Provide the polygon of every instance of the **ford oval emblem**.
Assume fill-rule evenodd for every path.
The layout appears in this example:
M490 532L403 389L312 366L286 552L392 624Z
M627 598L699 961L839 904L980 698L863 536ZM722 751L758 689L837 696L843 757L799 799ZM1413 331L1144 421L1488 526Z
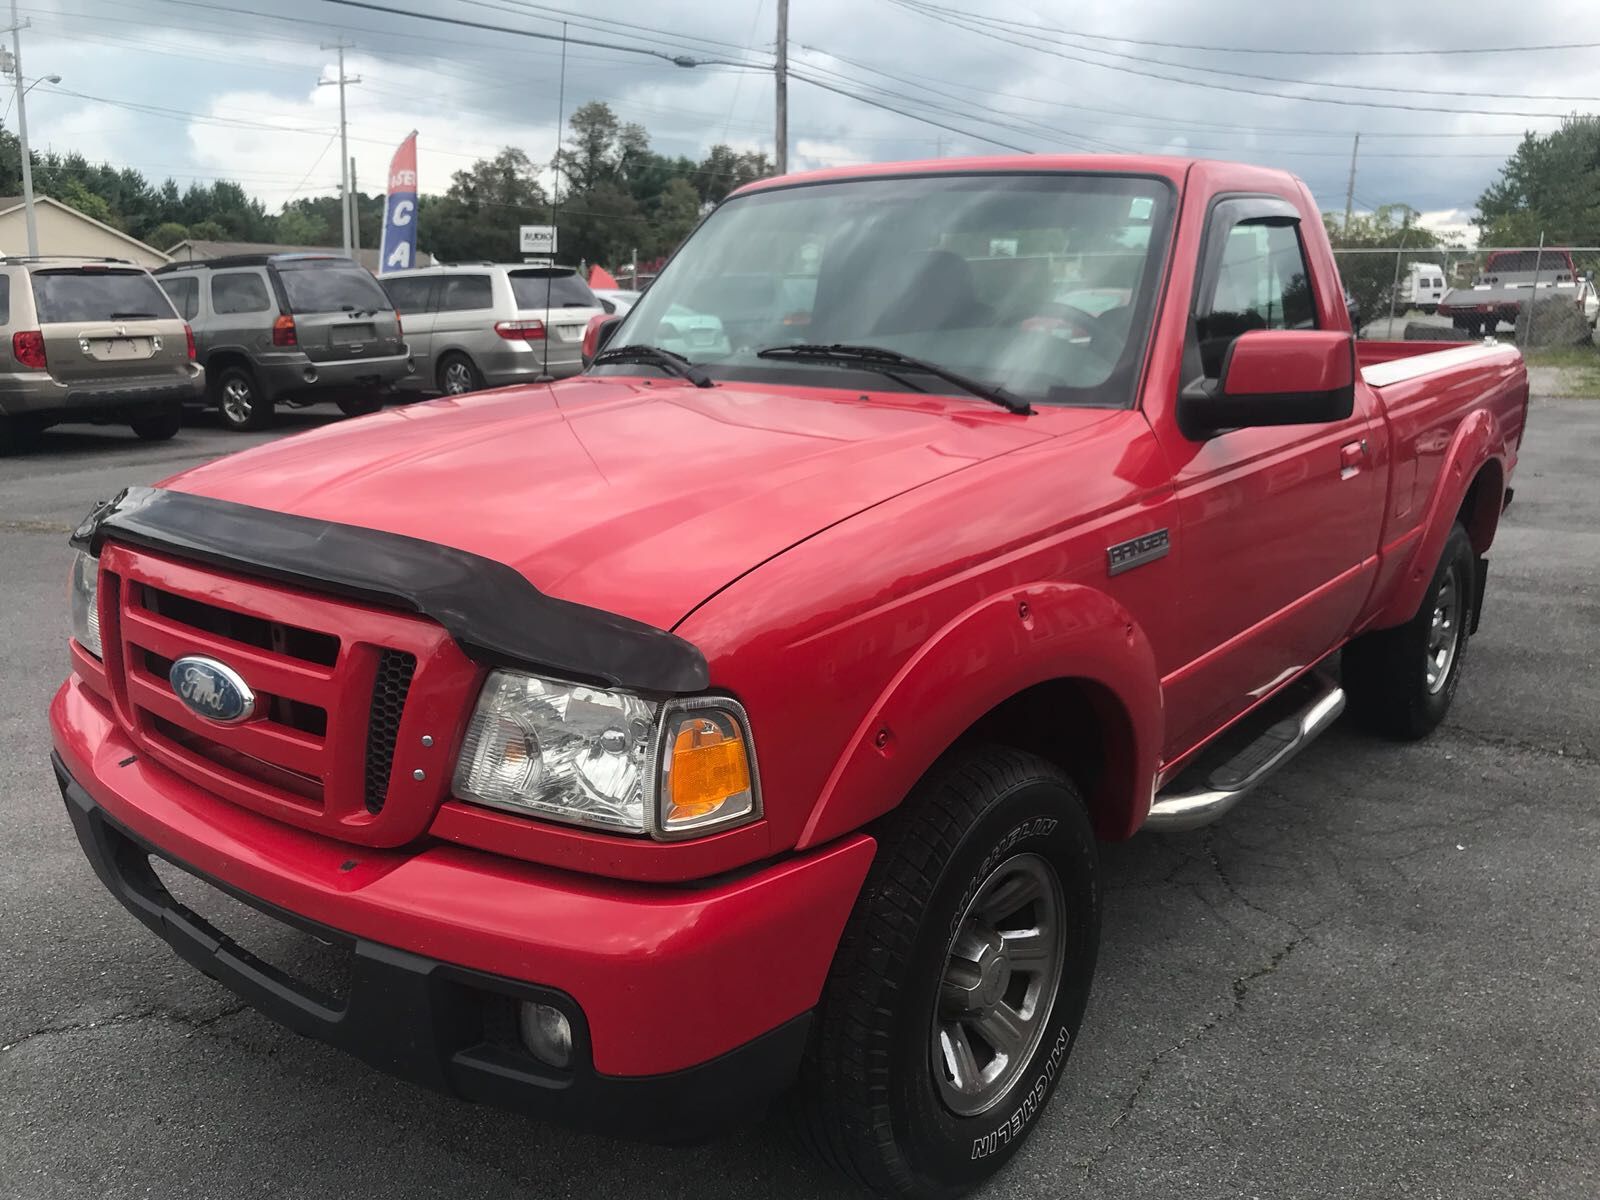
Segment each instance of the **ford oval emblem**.
M174 662L169 673L169 680L174 691L187 707L206 719L222 723L236 723L247 719L254 714L256 696L243 678L229 666L210 658L201 656L185 656Z

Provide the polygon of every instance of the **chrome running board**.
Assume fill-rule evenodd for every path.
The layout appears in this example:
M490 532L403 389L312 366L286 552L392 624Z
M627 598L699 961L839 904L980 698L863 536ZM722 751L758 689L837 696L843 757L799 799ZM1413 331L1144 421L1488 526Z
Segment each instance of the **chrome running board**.
M1158 832L1180 832L1198 828L1221 818L1245 796L1333 724L1345 707L1344 690L1325 678L1316 675L1309 680L1310 699L1219 763L1203 751L1195 766L1187 767L1167 789L1157 794L1143 828Z

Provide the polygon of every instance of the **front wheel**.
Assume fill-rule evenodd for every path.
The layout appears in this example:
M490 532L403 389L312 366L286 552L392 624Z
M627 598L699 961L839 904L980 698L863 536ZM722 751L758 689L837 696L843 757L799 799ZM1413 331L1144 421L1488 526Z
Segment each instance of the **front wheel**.
M1362 635L1349 644L1343 652L1342 677L1352 716L1371 731L1401 740L1416 740L1427 735L1444 719L1456 693L1469 642L1469 625L1477 602L1475 558L1469 535L1460 524L1453 525L1436 571L1417 614L1405 625Z
M170 440L178 433L182 422L181 408L176 406L131 420L130 425L133 432L140 440L157 442Z
M988 1178L1017 1151L1055 1089L1083 1016L1099 944L1100 888L1095 844L1085 808L1070 779L1043 759L1005 747L978 747L956 752L937 765L881 827L877 857L847 925L822 998L794 1104L799 1132L825 1159L882 1196L951 1196Z

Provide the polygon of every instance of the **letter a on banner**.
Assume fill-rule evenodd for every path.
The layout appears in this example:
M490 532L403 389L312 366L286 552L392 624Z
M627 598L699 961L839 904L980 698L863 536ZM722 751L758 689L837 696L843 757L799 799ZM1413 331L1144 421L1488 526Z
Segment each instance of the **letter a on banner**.
M393 156L389 171L385 221L379 274L409 268L415 265L418 187L416 160L416 131L412 131L401 144Z

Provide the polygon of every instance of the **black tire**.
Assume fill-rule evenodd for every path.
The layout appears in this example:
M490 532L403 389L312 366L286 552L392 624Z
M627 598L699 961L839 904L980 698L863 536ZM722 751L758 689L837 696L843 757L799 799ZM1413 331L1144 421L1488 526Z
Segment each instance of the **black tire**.
M435 382L437 390L444 396L459 395L478 390L484 387L484 378L469 356L459 352L449 352L441 358L436 369Z
M1083 802L1066 774L1042 758L1006 748L983 745L949 754L879 826L877 855L845 929L822 996L792 1106L797 1131L821 1157L880 1196L955 1196L992 1175L1017 1151L1056 1087L1083 1017L1097 953L1100 924L1100 883L1095 842ZM1034 999L1030 1038L1016 1056L1020 1070L999 1069L992 1100L976 1115L960 1115L947 1100L952 1073L934 1064L935 1036L954 1019L942 1008L946 968L969 908L987 894L985 885L1020 862L1056 881L1054 921L1048 908L1022 908L1038 929L1059 928L1059 974L1053 1000ZM1020 962L1013 976L1007 949L1003 976L979 972L983 987L1019 1012L1030 1005L1011 988L1036 986ZM962 1044L989 1050L976 1029L961 1032Z
M1477 603L1475 557L1468 533L1459 523L1450 530L1440 561L1417 614L1405 625L1364 635L1351 642L1343 652L1342 675L1350 712L1357 722L1370 731L1399 740L1415 740L1424 737L1440 724L1453 701L1468 654L1470 622ZM1451 651L1442 669L1437 656L1436 620L1446 608Z
M353 417L372 414L381 410L384 403L383 394L373 391L343 395L335 402L344 415Z
M130 425L133 432L140 440L158 442L170 440L178 433L182 423L182 414L181 407L174 407L131 420Z
M265 395L249 369L240 365L228 365L209 375L208 384L211 402L216 406L224 426L235 431L253 431L270 427L274 419L274 407L272 399Z

